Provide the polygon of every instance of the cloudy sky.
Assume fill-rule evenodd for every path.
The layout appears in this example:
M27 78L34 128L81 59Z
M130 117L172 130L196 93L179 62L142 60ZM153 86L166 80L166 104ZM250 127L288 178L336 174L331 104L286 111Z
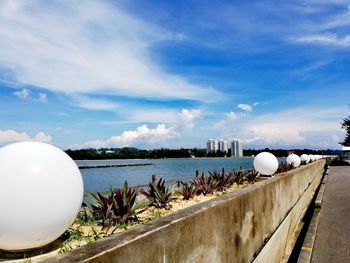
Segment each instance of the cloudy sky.
M343 139L344 133L340 128L340 121L350 114L350 1L334 0L258 1L152 1L148 0L138 1L69 1L1 0L0 5L0 146L13 142L31 140L48 142L63 148L111 147L134 146L142 148L171 147L204 147L208 138L241 139L245 148L339 148L338 142Z

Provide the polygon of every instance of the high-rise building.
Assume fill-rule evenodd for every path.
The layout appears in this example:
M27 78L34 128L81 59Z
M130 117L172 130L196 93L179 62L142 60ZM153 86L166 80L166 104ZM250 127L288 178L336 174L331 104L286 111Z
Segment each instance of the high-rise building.
M207 153L212 152L216 153L214 152L220 151L226 153L228 152L228 146L227 141L220 139L221 140L215 139L209 139L207 142Z
M217 152L219 149L219 141L215 139L209 139L207 142L207 153L212 152Z
M243 155L243 149L242 144L238 139L234 139L231 143L231 156L234 157L242 157Z
M228 146L227 141L223 140L219 140L219 151L226 153L227 153L228 149Z

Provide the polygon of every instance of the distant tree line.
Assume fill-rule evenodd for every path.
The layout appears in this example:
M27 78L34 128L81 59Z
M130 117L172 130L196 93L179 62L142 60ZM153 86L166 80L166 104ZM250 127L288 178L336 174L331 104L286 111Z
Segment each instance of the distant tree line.
M108 148L94 149L66 150L66 152L73 160L91 160L114 159L150 159L173 158L209 157L230 157L231 155L230 150L226 153L220 151L207 153L205 149L200 149L196 148L190 149L188 148L172 149L165 148L149 150L145 150L132 147L125 147L123 148ZM266 148L264 149L249 149L243 150L244 156L253 156L263 151L267 151L272 153L278 157L288 156L288 150L282 149L272 149ZM335 155L339 154L339 151L329 150L321 150L299 149L293 149L294 153L300 155L304 153L309 154L316 154Z
M88 160L111 159L148 159L171 158L190 158L191 156L200 157L206 157L206 149L187 149L183 148L179 149L169 149L165 148L149 150L145 150L131 147L125 147L123 148L111 148L93 149L67 150L66 152L72 159L79 160Z

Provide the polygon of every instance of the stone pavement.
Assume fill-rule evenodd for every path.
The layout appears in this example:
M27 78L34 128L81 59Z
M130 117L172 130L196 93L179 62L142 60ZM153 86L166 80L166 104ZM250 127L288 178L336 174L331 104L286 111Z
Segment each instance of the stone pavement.
M350 262L350 166L340 166L336 167L330 167L328 171L328 179L326 184L324 197L322 205L318 228L316 238L315 245L312 256L312 262L319 263L346 262Z

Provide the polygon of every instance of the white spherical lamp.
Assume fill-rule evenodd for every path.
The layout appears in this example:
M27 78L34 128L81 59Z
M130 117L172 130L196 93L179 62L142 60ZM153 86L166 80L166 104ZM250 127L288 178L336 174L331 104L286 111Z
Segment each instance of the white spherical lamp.
M300 157L301 161L305 163L309 163L310 162L310 158L309 155L305 154L302 154Z
M311 154L309 155L310 159L311 162L315 161L315 156Z
M297 167L301 164L301 160L299 156L295 154L291 154L286 158L286 162L291 165L293 165L293 167Z
M58 238L71 225L80 209L84 195L82 178L78 168L74 161L65 153L61 150L48 144L33 142L19 142L0 148L0 249L4 250L13 251L24 250L39 247L47 244Z
M277 171L279 164L277 158L272 154L268 152L261 152L255 157L253 163L254 169L263 175L272 175Z

